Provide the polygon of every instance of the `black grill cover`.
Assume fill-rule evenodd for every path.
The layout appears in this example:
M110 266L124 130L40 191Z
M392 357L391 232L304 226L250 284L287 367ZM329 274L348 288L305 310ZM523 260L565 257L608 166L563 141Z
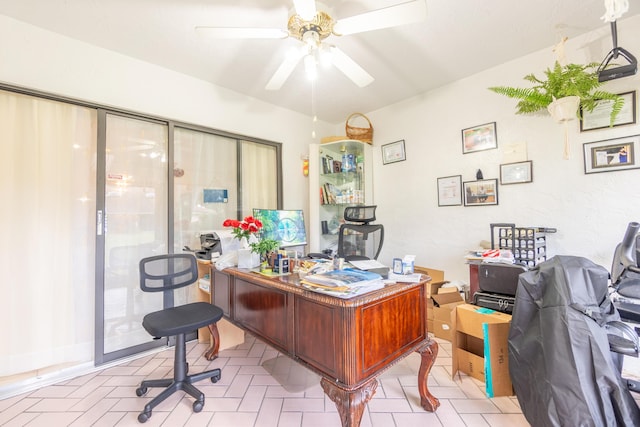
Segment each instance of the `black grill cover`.
M606 269L580 257L557 256L520 275L509 336L509 369L514 389L523 412L529 423L534 427L555 426L640 426L640 411L621 377L614 355L610 352L605 324L620 318L607 295L608 273Z

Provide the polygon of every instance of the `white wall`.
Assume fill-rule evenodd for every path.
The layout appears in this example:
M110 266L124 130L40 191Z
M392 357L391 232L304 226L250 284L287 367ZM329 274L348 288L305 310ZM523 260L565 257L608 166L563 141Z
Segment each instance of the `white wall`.
M548 115L522 116L514 114L516 101L489 91L487 87L501 85L528 87L522 77L532 72L539 75L556 60L550 48L494 68L442 88L368 114L375 128L374 198L378 206L378 221L385 225L385 243L380 260L389 264L392 258L415 253L417 265L443 269L448 280L468 281L468 270L463 258L468 251L477 248L481 240L490 240L490 223L508 222L523 226L557 227L558 232L549 236L548 243L550 255L561 254L581 255L610 268L613 251L630 221L640 221L640 169L584 175L582 143L640 134L640 126L636 124L580 133L577 120L568 124L572 153L569 160L563 160L564 127L555 123ZM499 166L503 161L505 147L516 142L526 142L528 159L533 161L533 183L499 186L499 206L438 207L436 181L438 177L462 174L463 181L474 181L477 169L482 169L485 179L499 178ZM601 30L568 41L565 48L568 62L601 62L612 46L609 24L603 24ZM461 130L488 122L497 122L498 149L462 155ZM619 45L640 58L640 16L617 22ZM405 139L407 161L382 166L380 145ZM639 89L640 75L608 82L602 89L618 93ZM425 70L425 78L429 78L429 70Z
M297 171L287 175L284 184L284 208L308 208L308 180L303 177L301 156L307 154L311 136L311 117L280 108L194 78L38 28L4 16L0 15L0 81L7 84L141 113L283 143L283 165L285 171ZM318 135L332 134L332 126L326 123L317 123Z
M490 240L489 223L512 222L520 226L548 226L559 228L549 239L550 254L578 254L609 267L613 250L629 221L640 220L640 197L636 196L640 170L584 175L581 143L640 134L640 124L580 133L577 122L570 123L569 134L573 151L569 161L562 157L563 127L554 123L549 116L530 117L514 115L515 102L485 89L495 85L527 85L521 77L531 72L540 73L555 60L550 47L546 49L406 101L367 114L374 124L374 187L379 222L385 223L386 235L381 261L388 263L394 257L415 253L417 264L445 270L447 279L469 280L463 258L467 251L476 248L481 240ZM276 107L196 79L0 16L0 82L251 136L283 142L284 171L288 171L284 185L284 208L307 208L309 200L308 181L301 174L301 155L307 154L310 141L310 117ZM528 159L533 161L533 183L499 187L499 205L480 207L437 207L436 184L437 177L461 174L464 181L474 180L476 169L481 168L486 178L498 178L505 146L520 141L526 142ZM568 41L566 51L569 62L601 61L612 46L609 26L604 24L601 30ZM497 122L498 149L462 155L461 129L493 121ZM640 16L618 21L618 43L640 58ZM405 162L382 165L380 146L400 139L405 139L407 158ZM638 90L640 75L609 82L605 89L616 92ZM319 123L317 135L335 135L344 124Z

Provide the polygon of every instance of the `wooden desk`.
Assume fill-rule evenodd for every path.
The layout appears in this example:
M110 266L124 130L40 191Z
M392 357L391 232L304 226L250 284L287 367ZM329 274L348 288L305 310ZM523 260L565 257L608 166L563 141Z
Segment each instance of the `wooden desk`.
M428 337L426 325L426 282L410 284L393 284L379 290L349 299L342 299L310 291L300 286L297 274L278 278L269 278L244 270L229 268L222 271L212 270L212 302L223 309L225 315L231 322L248 331L271 346L320 375L323 389L336 405L344 427L355 427L359 425L366 404L374 394L378 385L377 376L415 350L422 355L418 378L418 386L422 407L428 411L435 411L440 402L428 390L427 377L437 355L438 344ZM210 360L217 356L217 346L215 341L204 356ZM217 333L213 333L214 340L219 339Z

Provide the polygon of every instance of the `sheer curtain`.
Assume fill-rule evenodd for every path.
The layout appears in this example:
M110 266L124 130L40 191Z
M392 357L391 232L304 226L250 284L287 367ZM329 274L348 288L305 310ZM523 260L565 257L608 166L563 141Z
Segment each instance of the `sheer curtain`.
M96 129L97 113L92 109L0 90L0 197L2 201L0 212L0 263L2 294L0 301L0 378L20 374L30 377L93 360L95 248Z
M236 218L238 185L237 178L237 152L235 139L201 131L176 127L174 135L174 173L175 251L180 252L185 245L195 250L200 248L200 233L221 229L225 218ZM205 200L204 191L223 191L227 190L227 200Z
M277 150L275 146L262 144L246 141L241 141L242 169L241 175L242 189L242 197L243 215L248 215L252 214L252 209L257 208L276 209L278 201L278 161Z

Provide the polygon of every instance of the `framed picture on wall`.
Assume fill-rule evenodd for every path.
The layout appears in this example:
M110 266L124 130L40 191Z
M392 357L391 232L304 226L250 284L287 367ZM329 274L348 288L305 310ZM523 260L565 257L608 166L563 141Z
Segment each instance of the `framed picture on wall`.
M438 201L438 206L458 206L462 205L462 179L461 175L454 175L456 176L441 177L437 179Z
M402 161L406 160L406 156L405 149L404 140L401 140L383 145L382 146L382 156L384 165L391 163Z
M585 110L581 110L580 130L581 132L599 129L603 129L611 127L610 118L613 101L607 100L598 102L594 110L590 112ZM618 94L624 99L624 103L613 124L613 127L636 123L636 90Z
M492 149L496 149L497 145L496 122L492 122L461 130L462 134L463 154Z
M640 167L639 161L637 157L640 147L640 134L631 136L588 143L583 144L585 174L616 171L630 169L636 169Z
M465 206L475 206L498 205L498 179L486 179L484 180L469 181L463 183L464 203Z
M518 162L502 164L500 166L500 184L502 185L526 183L532 182L532 161L524 161L522 162Z

